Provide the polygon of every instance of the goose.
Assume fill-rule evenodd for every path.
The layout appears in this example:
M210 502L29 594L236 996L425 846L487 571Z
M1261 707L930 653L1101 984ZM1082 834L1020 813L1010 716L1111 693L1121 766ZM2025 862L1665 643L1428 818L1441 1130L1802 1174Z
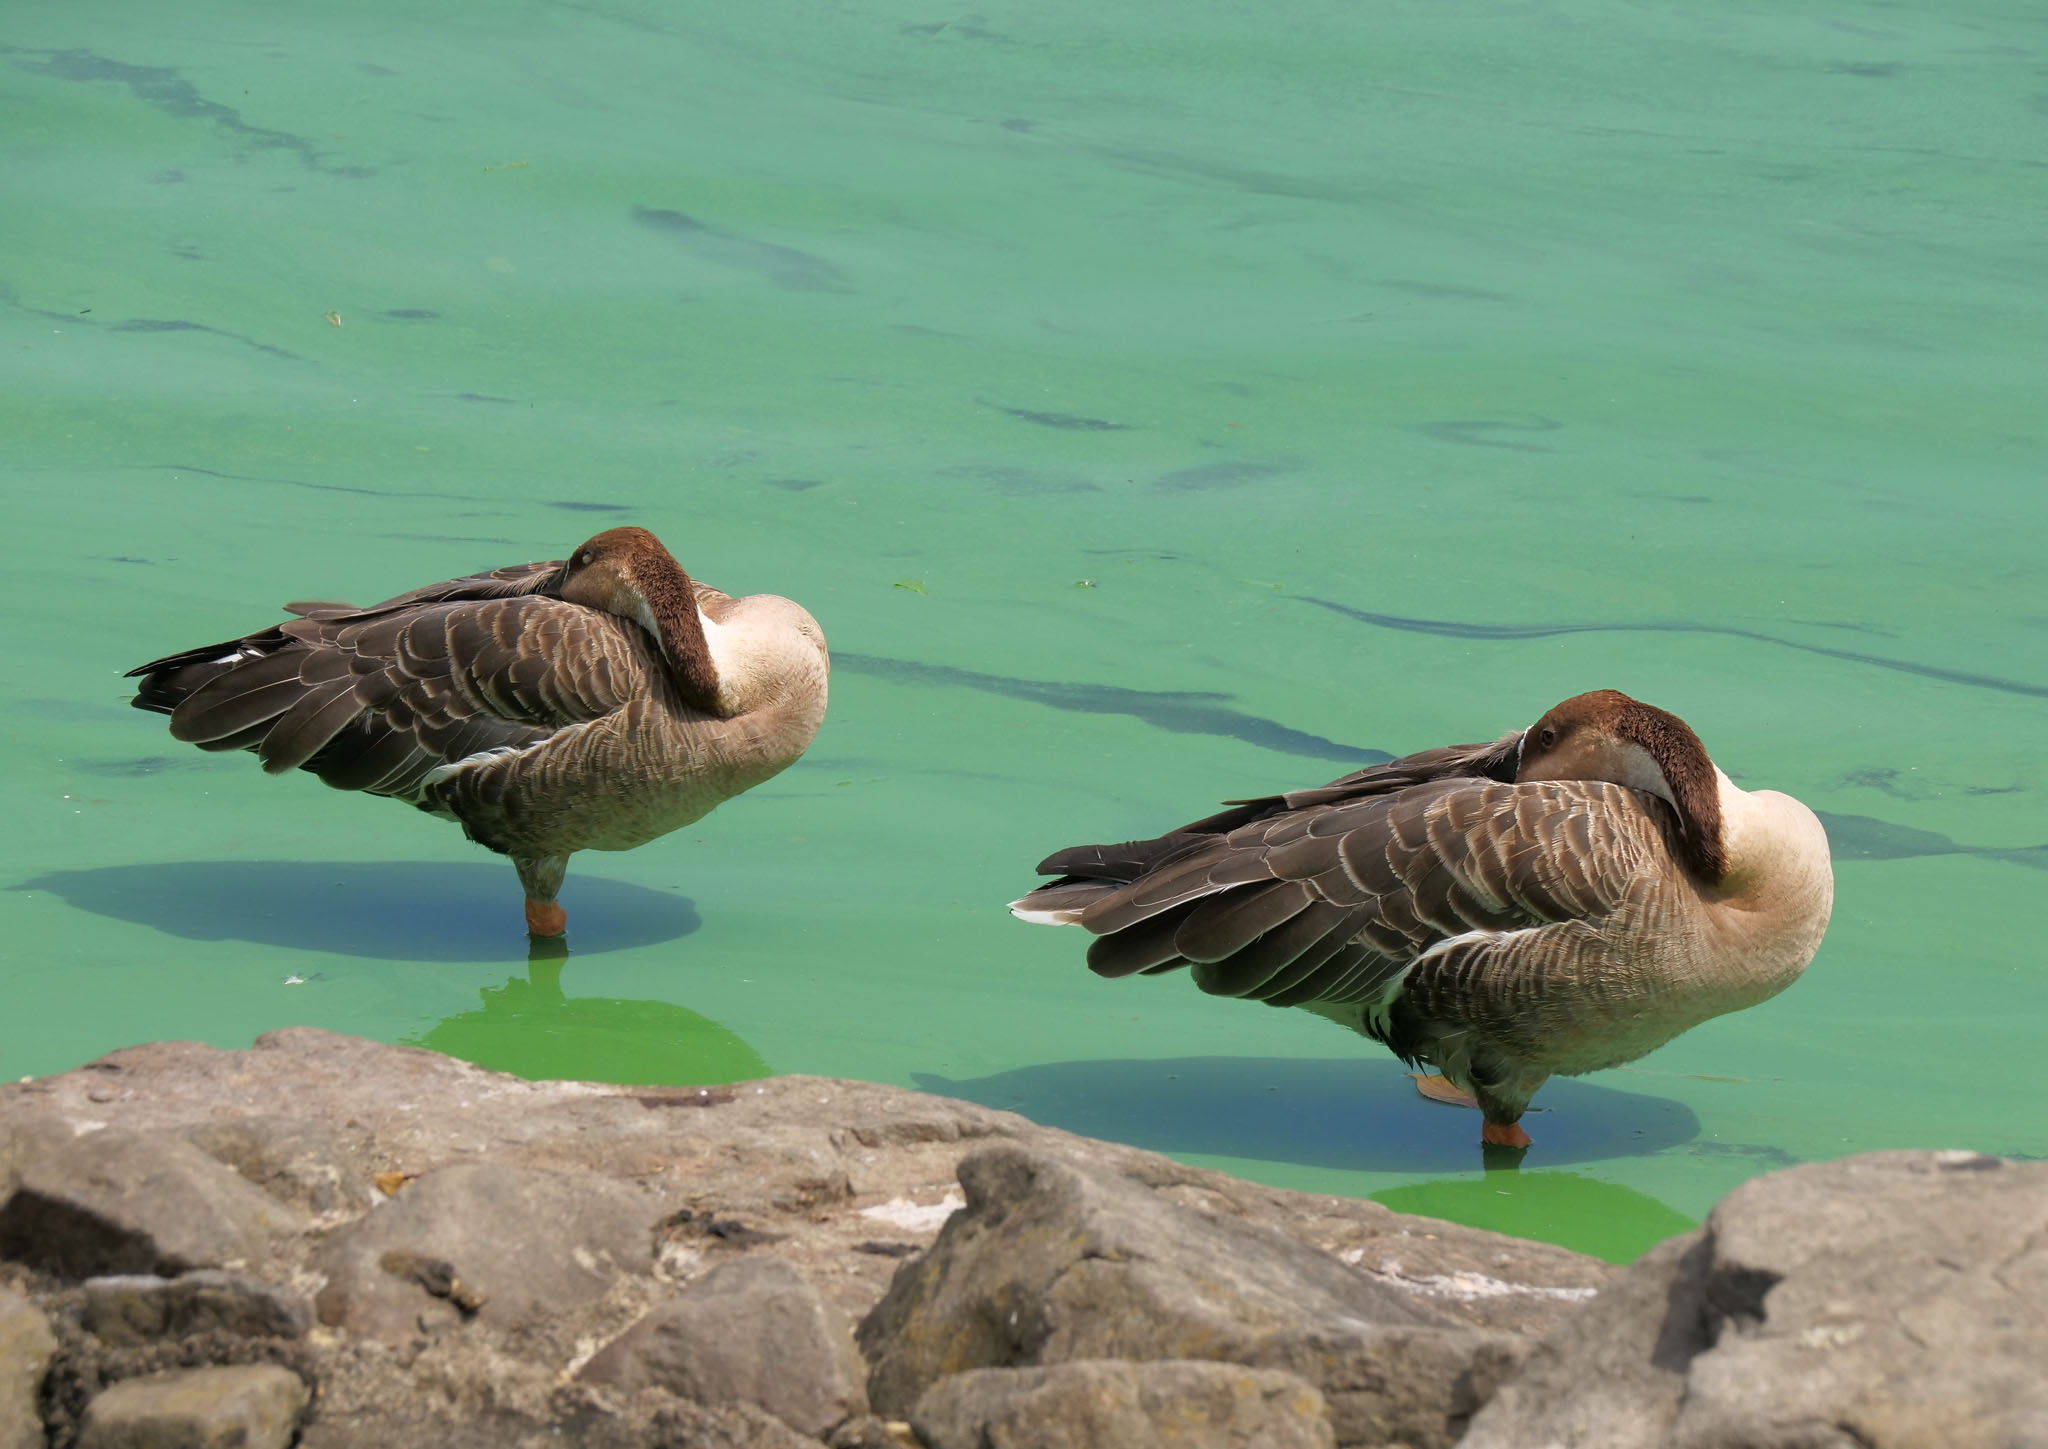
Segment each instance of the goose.
M1567 698L1529 727L1488 743L1433 748L1347 775L1323 787L1245 801L1153 840L1062 849L1037 867L1055 878L1010 905L1019 919L1088 929L1090 969L1107 978L1188 969L1202 991L1310 1009L1442 1074L1417 1081L1426 1095L1480 1107L1483 1145L1522 1150L1531 1141L1519 1120L1545 1079L1627 1064L1708 1019L1763 1002L1796 980L1817 951L1831 912L1833 880L1826 834L1813 812L1784 793L1738 789L1679 717L1610 689Z
M523 887L529 935L558 938L567 926L557 895L573 851L630 849L687 825L795 762L813 739L826 711L829 656L821 628L799 604L771 594L734 598L689 577L651 531L621 526L594 535L567 559L506 567L422 587L366 608L329 602L286 604L294 619L223 643L185 650L137 667L134 707L168 715L172 737L210 751L253 750L271 775L304 768L332 787L392 797L459 823L471 840L510 857Z

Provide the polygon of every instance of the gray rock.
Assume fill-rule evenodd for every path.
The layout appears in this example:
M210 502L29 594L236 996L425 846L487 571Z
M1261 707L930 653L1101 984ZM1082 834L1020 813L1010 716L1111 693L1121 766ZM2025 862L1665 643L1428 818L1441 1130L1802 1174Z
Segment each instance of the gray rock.
M1411 1306L1427 1321L1409 1336L1345 1337L1315 1376L1344 1423L1371 1424L1364 1409L1400 1401L1385 1383L1437 1383L1472 1345L1442 1324L1532 1333L1560 1324L1616 1270L1565 1250L1394 1212L1372 1202L1264 1187L1122 1145L1081 1138L999 1111L884 1085L795 1076L709 1089L524 1081L430 1052L291 1027L235 1052L173 1041L129 1048L70 1073L0 1087L0 1205L23 1176L125 1136L160 1140L179 1169L239 1200L318 1214L318 1231L264 1238L267 1252L238 1271L274 1284L329 1279L319 1303L335 1330L293 1338L236 1336L213 1329L122 1348L65 1326L40 1400L49 1433L65 1443L100 1385L203 1362L277 1362L320 1390L303 1430L307 1448L429 1443L440 1449L661 1445L816 1446L764 1410L740 1402L709 1409L652 1387L635 1393L561 1379L562 1367L612 1339L684 1284L768 1241L842 1311L855 1319L873 1310L903 1260L858 1249L879 1239L920 1252L933 1242L962 1156L988 1141L1016 1143L1130 1190L1133 1214L1214 1222L1221 1248L1237 1252L1242 1232L1286 1243L1313 1262ZM179 1271L173 1235L151 1226L134 1254L93 1253L82 1274ZM526 1200L523 1187L455 1192L449 1183L483 1165L560 1187ZM840 1425L833 1438L879 1449L905 1409ZM39 1278L30 1297L70 1316L85 1295ZM1266 1333L1274 1353L1320 1351L1289 1332ZM1141 1357L1190 1357L1166 1334ZM1432 1348L1449 1361L1413 1370L1410 1360ZM1069 1356L1103 1357L1073 1333ZM237 1247L200 1254L233 1268Z
M589 1382L613 1384L629 1392L652 1385L710 1406L744 1401L764 1408L799 1432L820 1437L867 1410L863 1370L846 1318L796 1269L784 1260L764 1255L729 1260L686 1286L676 1297L653 1310L592 1359L579 1376Z
M657 1204L641 1190L605 1178L469 1162L442 1168L414 1180L383 1206L332 1234L313 1255L314 1267L329 1276L315 1303L322 1322L370 1338L401 1340L455 1326L472 1315L497 1328L545 1335L555 1315L602 1298L617 1278L649 1272Z
M26 1089L17 1085L0 1114L0 1202L4 1202L13 1192L19 1181L21 1172L31 1163L53 1152L68 1150L78 1135L76 1128L59 1115L41 1110L33 1101L24 1099Z
M915 1438L907 1421L886 1421L871 1413L848 1421L833 1432L826 1441L830 1449L924 1449Z
M262 1193L233 1171L183 1141L104 1129L76 1139L61 1151L44 1151L21 1166L12 1191L0 1208L0 1256L68 1279L119 1273L170 1273L260 1259L283 1238L302 1232L306 1223L295 1211Z
M2007 1449L2048 1441L2048 1166L2012 1163L1968 1153L1888 1152L1795 1168L1752 1180L1722 1199L1700 1232L1654 1249L1580 1317L1552 1334L1472 1425L1466 1449L1511 1449L1554 1445L1582 1449Z
M298 1376L274 1364L176 1370L121 1381L96 1396L87 1407L78 1438L78 1449L284 1449L292 1440L297 1418L308 1402L309 1392Z
M0 1449L42 1449L46 1442L42 1422L37 1411L37 1390L57 1346L46 1319L25 1298L4 1288L0 1288Z
M1090 1169L1006 1144L979 1149L959 1165L967 1205L946 1224L929 1254L905 1266L859 1332L874 1369L868 1391L880 1413L904 1413L943 1375L965 1369L1052 1364L1087 1359L1210 1359L1295 1372L1316 1386L1328 1401L1339 1444L1406 1443L1421 1449L1452 1444L1472 1414L1518 1361L1520 1343L1511 1336L1457 1326L1413 1297L1271 1228L1186 1207L1122 1175Z
M1080 1361L1043 1368L973 1370L941 1379L921 1397L909 1421L926 1449L1196 1449L1331 1449L1335 1440L1322 1394L1294 1374L1197 1361Z
M265 1115L199 1123L185 1134L187 1140L272 1196L312 1215L368 1206L374 1169L370 1155L320 1122Z
M671 1400L651 1414L647 1436L624 1441L620 1449L641 1449L650 1444L666 1449L820 1449L821 1441L799 1433L763 1408L744 1402L707 1406L684 1400Z
M820 1441L798 1433L766 1411L745 1403L711 1407L676 1399L657 1391L641 1395L631 1404L555 1403L527 1413L496 1407L461 1410L424 1395L408 1396L385 1405L375 1412L335 1415L323 1405L304 1429L296 1449L517 1449L731 1449L821 1449Z
M312 1307L302 1294L243 1276L215 1270L195 1270L171 1280L152 1275L124 1275L87 1279L84 1324L108 1346L131 1346L157 1339L214 1331L241 1337L301 1337L312 1324Z
M124 1049L78 1070L24 1084L0 1083L0 1199L15 1155L84 1140L91 1127L187 1138L281 1200L343 1220L371 1210L378 1173L422 1173L471 1159L645 1183L678 1202L789 1237L774 1250L802 1266L855 1319L882 1297L897 1263L853 1248L879 1237L928 1245L938 1224L906 1230L867 1214L877 1207L931 1203L952 1184L961 1155L988 1140L1010 1140L1132 1178L1186 1207L1265 1224L1345 1260L1453 1321L1520 1332L1541 1332L1578 1309L1577 1299L1614 1276L1607 1264L1559 1248L1394 1212L1373 1202L1264 1187L1118 1144L1088 1140L989 1108L883 1085L794 1075L710 1090L524 1081L430 1052L295 1026L264 1033L249 1050L222 1051L193 1042L161 1042ZM1457 1286L1475 1273L1514 1291L1470 1295Z
M1460 1449L1534 1449L1538 1446L1648 1446L1660 1443L1685 1391L1685 1368L1693 1357L1711 1345L1700 1271L1709 1251L1696 1231L1655 1246L1580 1313L1539 1341L1521 1370L1476 1417Z

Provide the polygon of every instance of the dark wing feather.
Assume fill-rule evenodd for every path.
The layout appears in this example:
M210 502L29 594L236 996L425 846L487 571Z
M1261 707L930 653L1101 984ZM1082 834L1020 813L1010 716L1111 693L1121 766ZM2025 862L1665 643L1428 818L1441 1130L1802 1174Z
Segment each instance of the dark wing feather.
M171 710L170 733L181 742L201 744L236 734L289 709L302 692L297 661L283 655L260 655L208 676Z
M241 639L181 652L139 667L136 706L171 714L173 735L210 749L253 748L272 772L304 767L336 787L412 798L433 769L485 751L528 748L569 725L603 717L634 696L658 690L659 654L635 624L549 596L562 566L552 562L517 566L431 585L363 609L336 603L297 603L286 607L296 618Z
M603 717L637 694L654 689L654 655L635 626L598 611L544 597L519 597L424 604L375 616L320 621L321 637L309 651L342 653L350 659L358 715L337 719L338 708L324 709L314 723L332 725L324 733L311 727L282 742L273 769L304 765L331 783L346 783L376 769L378 793L413 795L430 770L483 752L534 745L566 726ZM328 752L343 728L359 717L363 724L342 748Z
M566 563L562 560L532 562L456 578L411 590L371 606L360 608L343 603L308 601L285 604L286 612L314 618L348 615L364 618L387 613L405 612L421 605L546 594L558 583Z
M1070 876L1093 881L1133 881L1201 848L1213 837L1277 817L1299 816L1306 823L1318 818L1312 808L1389 794L1438 779L1483 778L1512 782L1522 734L1517 732L1488 743L1439 747L1353 772L1316 789L1228 802L1230 808L1152 840L1070 847L1045 858L1037 867L1038 875Z
M1154 973L1187 963L1204 991L1286 1004L1382 1000L1420 958L1446 984L1456 972L1480 969L1458 945L1430 950L1469 933L1507 933L1558 923L1599 922L1614 911L1672 829L1656 802L1606 782L1546 781L1519 785L1441 769L1448 759L1498 758L1500 746L1431 753L1423 768L1402 771L1403 761L1365 771L1297 806L1273 796L1262 814L1227 826L1177 832L1157 868L1126 879L1091 880L1070 875L1019 903L1038 910L1055 901L1098 937L1088 953L1091 968L1103 975ZM1123 872L1143 850L1127 846L1100 849L1104 868ZM1053 860L1077 865L1080 852L1063 852Z
M303 765L363 711L351 677L325 681L308 681L302 668L299 695L291 707L279 715L257 750L266 772L277 774ZM314 662L322 657L314 653Z

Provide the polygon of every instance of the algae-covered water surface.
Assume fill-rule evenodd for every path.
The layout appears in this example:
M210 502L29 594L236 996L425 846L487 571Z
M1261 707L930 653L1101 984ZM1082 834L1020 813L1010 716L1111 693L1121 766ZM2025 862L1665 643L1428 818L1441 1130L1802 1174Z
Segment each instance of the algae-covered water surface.
M425 1045L526 1074L692 1081L811 1071L928 1087L1283 1185L1362 1196L1628 1258L1758 1171L1888 1145L2044 1153L2040 910L2048 877L2048 589L2043 589L2048 32L2025 6L1511 4L809 3L80 4L14 8L0 37L8 203L0 212L0 446L9 518L0 1073L49 1073L145 1038L233 1045L295 1022ZM1053 847L1159 833L1232 798L1318 783L1386 753L1494 736L1591 687L1617 687L1683 715L1744 786L1786 789L1823 813L1838 861L1835 923L1807 977L1772 1003L1701 1027L1632 1067L1546 1087L1521 1172L1481 1172L1474 1116L1422 1101L1385 1053L1308 1014L1204 997L1183 977L1095 980L1075 934L1021 926L1002 909ZM161 653L261 627L291 598L373 599L459 573L550 556L620 522L644 523L709 583L801 599L834 645L832 713L801 764L670 839L572 867L569 954L529 961L512 870L440 820L178 745L126 700L121 671Z

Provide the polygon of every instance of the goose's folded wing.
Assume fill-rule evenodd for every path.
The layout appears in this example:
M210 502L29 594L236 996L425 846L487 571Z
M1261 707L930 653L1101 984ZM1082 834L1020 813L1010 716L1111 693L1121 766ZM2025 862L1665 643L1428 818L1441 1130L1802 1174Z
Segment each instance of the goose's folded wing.
M326 622L369 619L402 613L417 605L542 594L556 583L564 566L560 560L514 565L425 586L366 607L339 601L295 601L283 605L284 611L300 618ZM283 637L281 625L228 641L192 647L151 661L126 672L125 678L149 677L153 684L187 667L213 665L242 650L254 656L271 652ZM169 698L145 685L137 705L167 713L176 700L175 690Z
M420 587L370 606L359 607L343 603L304 601L285 604L285 611L307 617L336 617L347 615L363 618L406 611L426 604L482 600L541 594L552 588L558 581L566 564L556 560L513 565Z
M1433 748L1347 774L1325 785L1306 790L1226 802L1226 809L1152 840L1072 847L1049 856L1036 867L1039 874L1099 881L1131 880L1202 849L1211 838L1228 834L1259 821L1348 801L1391 795L1418 785L1449 779L1487 779L1512 781L1522 732L1516 732L1493 742Z
M1088 963L1105 976L1190 967L1203 990L1284 1004L1377 999L1395 979L1445 943L1570 921L1598 923L1614 911L1641 870L1652 868L1663 829L1636 793L1602 782L1555 781L1518 785L1454 776L1269 816L1209 838L1135 881L1114 888L1077 911L1077 922L1097 934Z
M1490 779L1504 783L1513 781L1522 732L1517 731L1494 741L1432 748L1352 772L1317 788L1225 803L1233 808L1183 828L1189 831L1227 829L1266 816L1347 801L1394 794L1417 785L1452 779Z
M654 685L655 655L636 627L607 614L542 596L530 594L328 614L318 610L241 642L242 657L192 689L170 710L173 735L212 749L252 748L273 774L304 766L335 787L412 797L431 770L481 753L528 748L573 725L602 717Z

